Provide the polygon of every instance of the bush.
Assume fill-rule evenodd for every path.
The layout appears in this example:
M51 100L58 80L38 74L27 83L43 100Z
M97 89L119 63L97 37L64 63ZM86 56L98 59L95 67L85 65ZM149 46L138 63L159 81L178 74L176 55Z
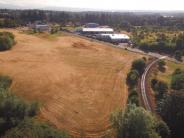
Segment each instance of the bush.
M6 89L10 87L12 83L12 79L10 77L6 76L0 76L0 89Z
M4 134L6 131L14 127L15 127L22 121L26 118L29 117L33 117L33 114L29 114L32 113L36 113L38 108L32 108L33 105L25 102L21 99L11 94L6 90L5 90L0 93L0 127L0 135Z
M160 120L156 123L156 131L161 137L162 138L169 138L170 136L170 130L166 123L164 121Z
M131 104L136 104L134 105L139 106L139 99L138 94L136 90L137 89L131 89L130 91L129 89L128 103Z
M167 63L163 60L159 60L158 63L159 69L163 69L166 64Z
M126 112L119 111L112 114L111 119L110 119L113 125L113 126L117 131L117 137L120 138L159 138L159 133L156 132L156 123L157 121L155 117L151 115L151 114L141 107L137 107L134 105L128 105L125 111Z
M164 94L167 94L168 90L168 86L166 82L165 84L165 82L154 79L151 81L151 86L153 90L154 90L156 94L156 98L159 100L161 100L164 96Z
M175 59L179 61L182 61L182 55L183 55L181 51L176 51L175 54Z
M15 43L14 36L12 33L6 32L1 32L0 35L0 51L3 51L11 49L12 47Z
M180 91L175 91L170 93L172 94L166 95L168 96L164 99L162 101L159 105L158 108L158 112L169 127L171 131L172 138L183 138L184 136L184 91L182 90Z
M137 84L139 78L139 74L136 70L132 70L128 73L127 78L127 83L131 86L133 86Z
M70 138L70 136L65 132L61 132L51 127L44 123L38 122L37 120L37 122L31 119L27 119L22 122L16 127L7 132L3 138Z
M144 59L137 59L139 60L135 60L132 64L132 68L133 70L137 70L139 74L142 74L144 71L146 64Z
M176 69L172 76L171 84L171 88L175 90L179 90L184 89L184 71L180 70L181 69Z
M37 122L33 121L32 117L36 116L38 111L38 103L27 103L21 99L14 95L9 92L8 89L13 81L8 77L6 76L0 76L0 127L0 137L5 138L56 138L69 138L69 136L64 132L60 132L45 123Z

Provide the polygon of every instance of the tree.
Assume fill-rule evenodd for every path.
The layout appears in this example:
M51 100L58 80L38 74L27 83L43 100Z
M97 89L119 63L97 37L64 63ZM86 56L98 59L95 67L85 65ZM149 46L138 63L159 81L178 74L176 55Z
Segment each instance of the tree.
M172 74L171 84L171 88L175 90L177 90L184 89L184 71L178 69L176 70L175 71L173 75Z
M183 60L182 59L182 55L183 55L181 51L176 51L175 54L175 59L179 61Z
M166 123L164 121L160 120L156 123L156 131L161 137L162 138L169 138L170 136L170 130Z
M157 121L155 117L151 115L151 114L141 107L137 107L134 105L128 105L125 111L126 112L119 111L114 113L111 117L111 121L113 125L114 129L115 127L117 131L118 138L158 138L160 137L158 133L156 131L156 123Z
M158 63L159 69L163 69L166 64L167 63L163 60L159 60Z
M142 74L144 71L146 64L144 60L145 59L137 59L139 60L135 60L132 64L132 69L134 70L136 70L140 73L138 74Z
M67 133L60 131L57 130L50 126L45 123L40 122L33 120L33 117L37 114L38 110L38 105L35 101L35 103L28 103L9 92L9 88L11 84L11 80L9 77L5 76L1 76L0 79L0 137L3 138L54 138L70 138L70 137Z
M134 70L132 70L128 73L127 78L127 83L132 86L136 84L137 84L139 78L139 74L138 71Z
M176 41L176 50L181 51L183 51L184 47L184 33L183 33L179 34L179 35Z
M0 135L4 134L6 131L14 127L15 127L22 121L26 118L28 117L32 117L32 114L29 114L31 109L31 112L37 112L32 110L34 109L31 108L31 104L30 105L24 102L24 101L17 97L11 94L6 90L4 90L4 91L0 93ZM38 108L34 108L35 111Z
M158 112L169 127L171 131L172 138L183 138L184 136L184 92L183 90L181 91L175 91L170 93L172 94L166 95L168 96L164 99L162 101L159 105L158 108Z
M11 49L11 48L15 43L14 39L14 35L12 33L6 32L1 32L0 35L0 51L3 51Z
M44 123L38 122L37 120L37 122L31 119L26 119L23 121L16 127L7 132L6 132L5 136L2 137L5 138L70 138L70 137L66 132L62 132L56 129L51 127Z
M12 79L8 76L0 76L0 88L3 89L7 89L11 86L12 82Z
M160 100L164 97L164 93L165 95L168 91L168 86L166 82L165 84L165 82L154 79L151 81L152 86L151 84L153 90L155 91L157 99Z
M138 94L136 89L131 89L130 91L129 89L128 102L130 104L136 104L134 105L139 106L139 99Z

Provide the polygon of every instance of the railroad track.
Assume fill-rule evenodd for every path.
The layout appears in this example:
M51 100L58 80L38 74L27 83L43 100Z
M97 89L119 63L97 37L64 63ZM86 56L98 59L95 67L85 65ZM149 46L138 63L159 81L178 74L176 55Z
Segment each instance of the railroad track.
M145 104L145 109L152 112L153 111L148 99L148 95L146 89L146 78L148 73L152 66L158 62L160 60L166 58L166 56L163 56L159 58L150 63L146 68L141 78L141 95L143 100L144 106Z

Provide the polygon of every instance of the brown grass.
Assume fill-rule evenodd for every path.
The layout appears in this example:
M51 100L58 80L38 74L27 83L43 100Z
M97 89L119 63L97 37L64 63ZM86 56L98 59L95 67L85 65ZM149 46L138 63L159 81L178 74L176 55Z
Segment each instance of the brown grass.
M66 129L73 135L76 137L80 137L82 135L86 137L100 137L109 127L109 115L117 108L122 108L125 106L127 98L127 88L125 83L126 75L129 70L132 61L142 56L140 55L117 49L106 46L106 45L93 42L72 36L61 36L53 41L44 37L40 37L32 35L27 35L16 30L5 30L13 32L16 36L17 44L9 51L0 53L0 73L8 75L13 78L12 90L18 95L30 101L37 100L43 104L41 110L40 117L52 123L58 128Z

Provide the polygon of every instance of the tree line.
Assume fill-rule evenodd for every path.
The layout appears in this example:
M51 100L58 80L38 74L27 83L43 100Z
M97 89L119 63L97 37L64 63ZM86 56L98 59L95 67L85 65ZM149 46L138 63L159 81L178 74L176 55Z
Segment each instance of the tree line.
M125 13L119 12L70 12L58 11L36 10L13 10L1 9L0 12L0 18L3 19L9 19L3 22L9 22L10 26L25 25L30 22L39 21L43 21L65 25L69 22L72 22L74 25L83 24L90 22L94 22L98 23L102 25L108 25L118 29L119 28L123 29L130 30L135 26L158 26L162 27L166 26L174 28L183 29L184 29L184 17L182 16L168 17L167 18L158 13L145 13L123 12ZM0 27L2 27L3 21L4 20L0 20ZM7 27L8 26L4 23L5 27Z

